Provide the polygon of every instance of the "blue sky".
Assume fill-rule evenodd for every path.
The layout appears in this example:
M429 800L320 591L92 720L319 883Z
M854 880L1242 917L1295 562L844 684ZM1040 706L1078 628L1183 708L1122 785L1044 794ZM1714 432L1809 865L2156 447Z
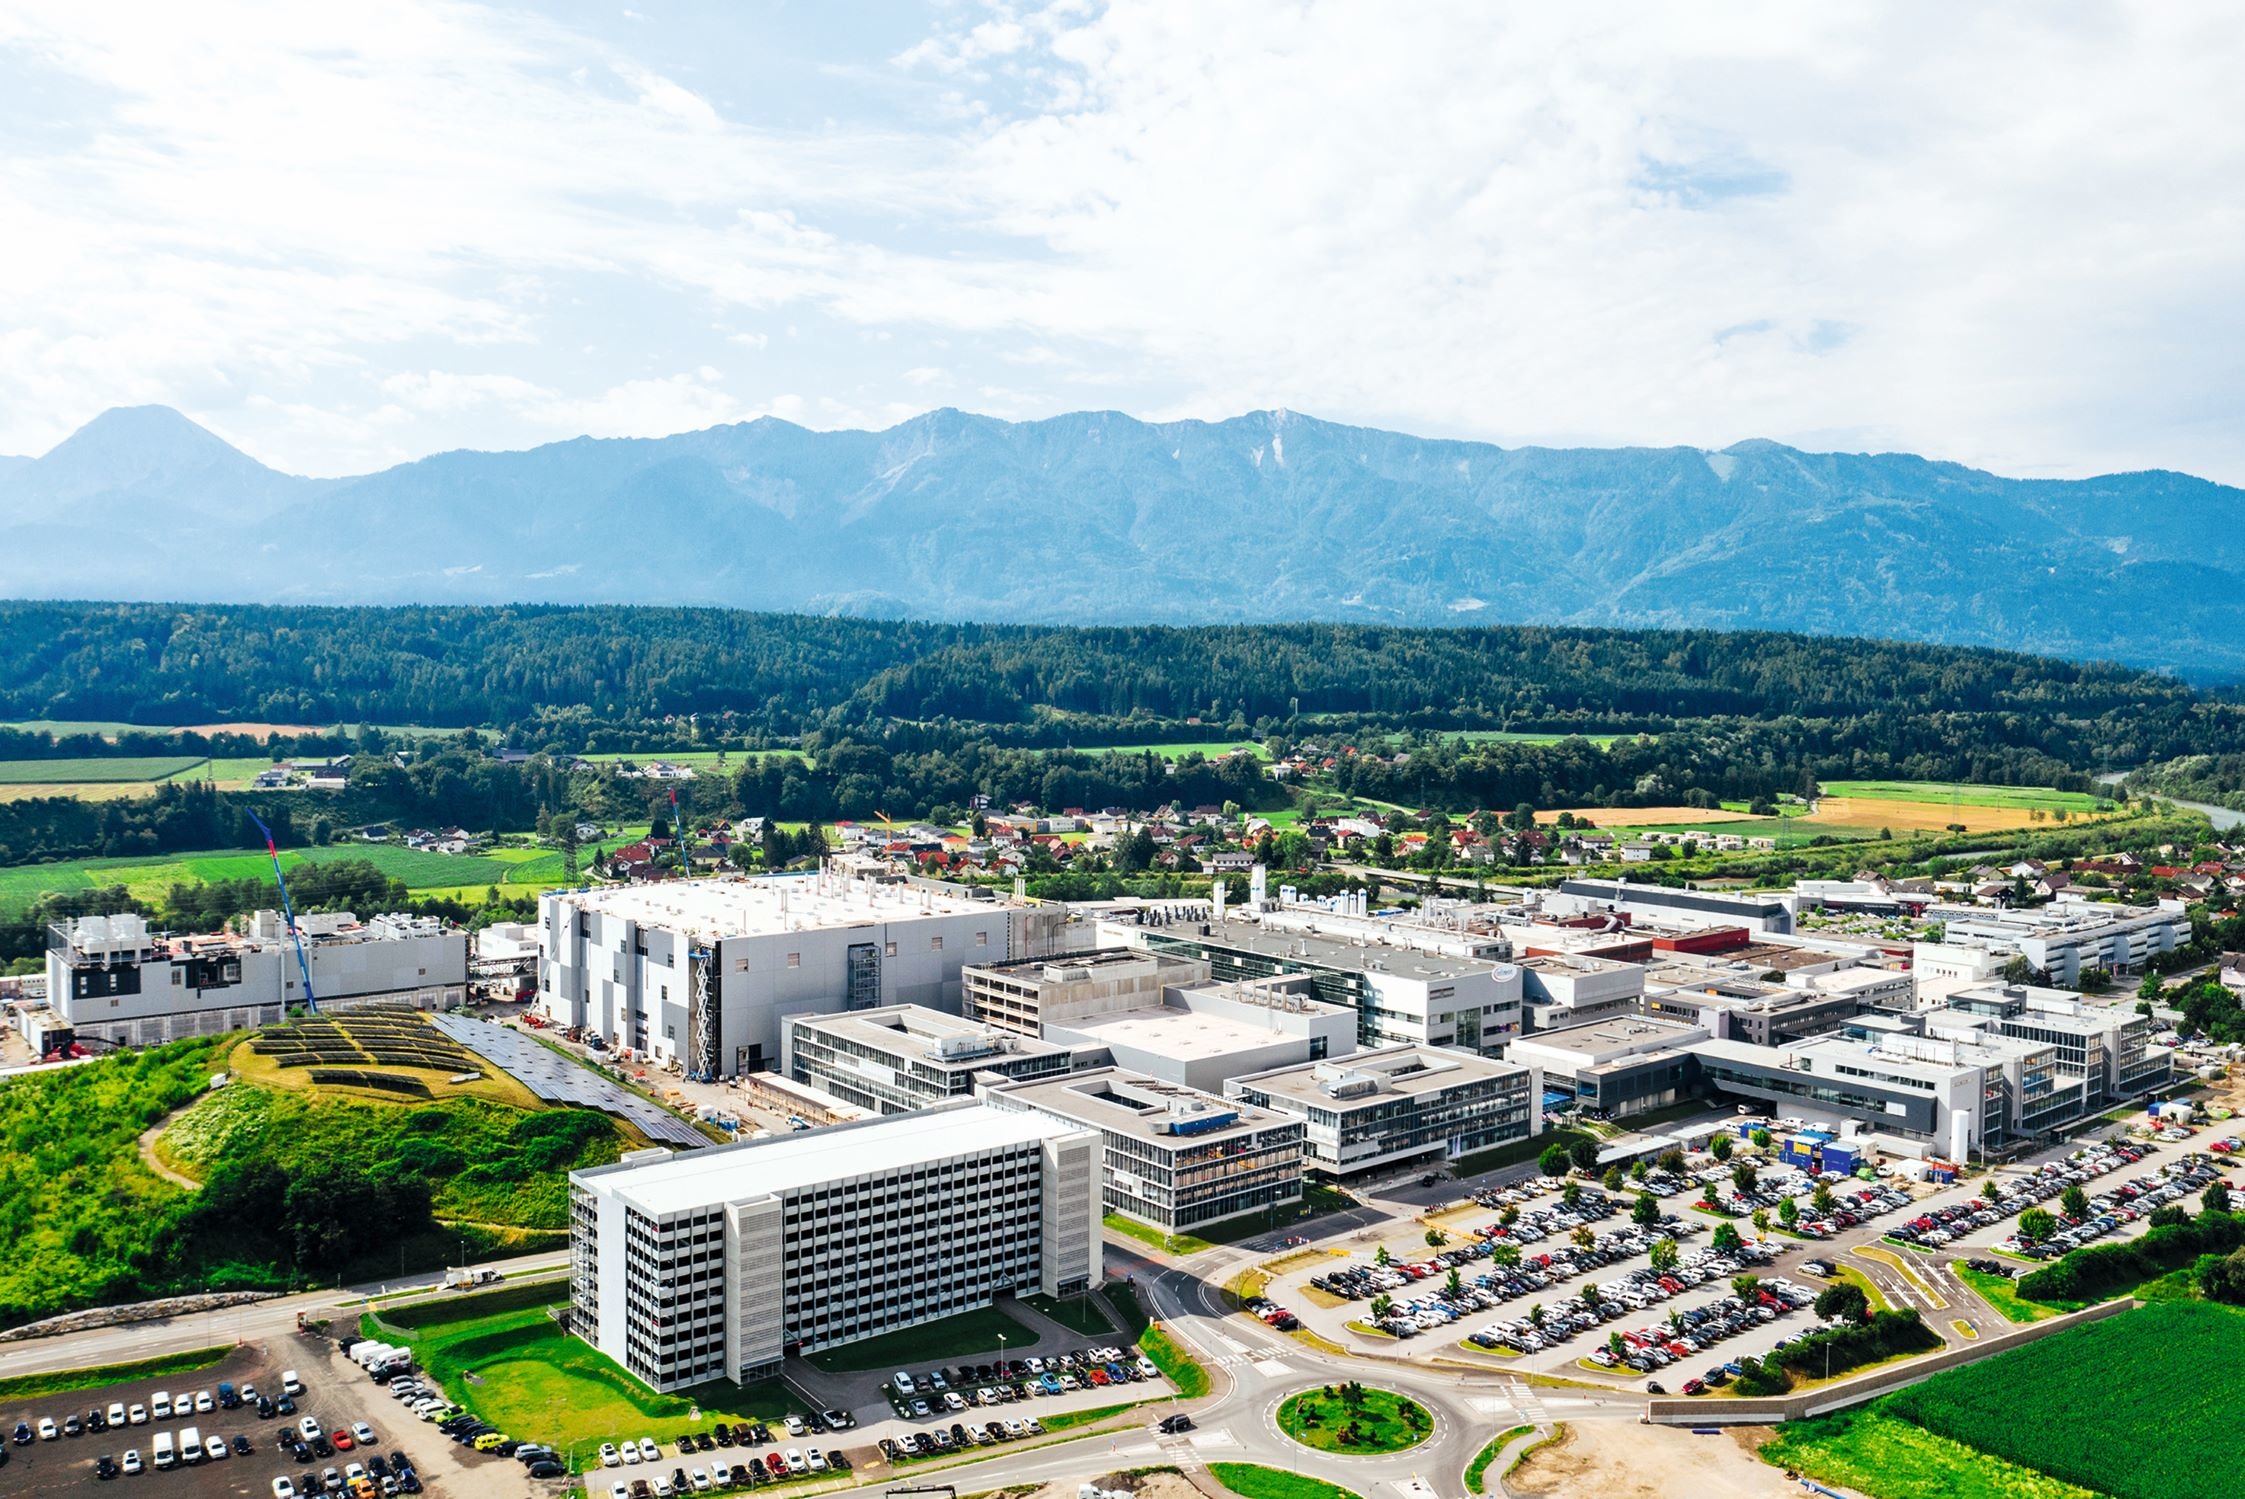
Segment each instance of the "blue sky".
M361 471L455 447L510 448L577 434L652 435L771 413L814 426L882 425L942 404L1020 419L1097 406L1165 419L1283 406L1341 420L1508 443L1723 444L1760 435L1813 448L1906 449L2026 475L2168 466L2245 482L2245 125L2229 99L2245 67L2245 32L2221 6L1395 6L1242 0L1215 4L562 4L523 8L396 0L375 23L336 6L10 2L0 30L0 453L38 453L107 405L167 402L274 465L317 475Z

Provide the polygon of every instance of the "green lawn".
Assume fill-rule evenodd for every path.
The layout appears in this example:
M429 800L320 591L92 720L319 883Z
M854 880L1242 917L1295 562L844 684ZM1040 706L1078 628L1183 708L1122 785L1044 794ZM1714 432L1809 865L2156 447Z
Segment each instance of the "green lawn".
M1809 822L1796 818L1779 817L1747 820L1720 820L1701 823L1682 823L1609 829L1619 839L1651 832L1695 834L1710 840L1717 833L1733 834L1742 838L1773 837L1781 848L1805 846L1818 837L1836 840L1876 839L1876 830ZM1714 851L1710 841L1698 851L1703 854Z
M805 1355L807 1361L826 1372L853 1372L905 1369L940 1363L952 1363L969 1356L998 1353L1002 1339L1016 1349L1035 1343L1037 1334L1000 1308L990 1306Z
M1206 1369L1188 1353L1158 1325L1149 1325L1140 1334L1136 1346L1175 1386L1180 1398L1195 1399L1208 1393L1210 1382Z
M1534 1430L1532 1425L1520 1425L1498 1435L1485 1445L1465 1470L1464 1483L1469 1494L1485 1493L1485 1475L1495 1458L1507 1443Z
M1960 1264L1952 1267L1958 1278L1971 1287L1998 1312L2011 1322L2032 1322L2060 1315L2059 1308L2023 1300L2018 1297L2014 1281L2010 1277L1970 1269Z
M1776 1436L1759 1450L1763 1461L1830 1483L1845 1485L1880 1499L2100 1499L2095 1493L1929 1433L1908 1422L1878 1414L1875 1407L1780 1426Z
M1078 752L1088 754L1141 754L1150 752L1165 760L1176 760L1190 753L1197 753L1210 760L1236 750L1245 751L1262 760L1269 759L1267 750L1255 741L1243 740L1173 742L1132 745L1078 746Z
M1220 1462L1210 1464L1210 1472L1223 1487L1248 1499L1360 1499L1356 1493L1320 1479L1255 1464Z
M165 779L206 763L205 756L167 756L0 760L0 784L71 784L154 781Z
M1324 1453L1374 1454L1399 1452L1422 1443L1432 1433L1433 1421L1422 1405L1394 1392L1377 1388L1364 1388L1354 1405L1343 1399L1341 1388L1330 1394L1316 1388L1291 1396L1280 1405L1276 1418L1281 1430L1296 1442Z
M525 1310L453 1325L442 1332L424 1331L412 1345L418 1359L454 1399L517 1439L547 1442L570 1453L578 1467L597 1466L597 1444L642 1436L669 1443L690 1423L696 1427L754 1419L778 1426L788 1412L809 1409L776 1381L739 1387L726 1380L668 1395L654 1393L607 1357L580 1340L560 1331L542 1310Z
M271 863L266 853L241 850L211 850L156 857L80 859L0 868L0 909L22 909L47 892L123 885L139 899L159 900L172 884L245 879L271 879ZM540 851L507 849L494 856L454 856L386 844L338 843L322 847L283 850L283 870L306 864L356 860L367 862L416 891L466 887L481 889L500 882L523 863L535 863Z
M1835 797L1859 798L2033 810L2065 810L2070 813L2094 811L2100 799L2089 794L2059 791L2053 788L1991 786L1950 783L1867 780L1820 782L1823 794Z

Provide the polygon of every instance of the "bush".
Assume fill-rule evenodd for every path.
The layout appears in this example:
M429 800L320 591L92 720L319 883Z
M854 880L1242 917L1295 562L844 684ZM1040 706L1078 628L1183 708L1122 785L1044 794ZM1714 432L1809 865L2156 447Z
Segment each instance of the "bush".
M1877 1312L1863 1322L1808 1335L1765 1358L1764 1363L1815 1378L1838 1374L1900 1354L1940 1349L1943 1339L1924 1324L1915 1308Z
M2198 1261L2203 1255L2227 1255L2245 1246L2245 1222L2228 1213L2206 1212L2187 1222L2154 1227L2135 1241L2081 1248L2020 1278L2017 1292L2023 1299L2044 1302L2087 1302L2105 1299Z

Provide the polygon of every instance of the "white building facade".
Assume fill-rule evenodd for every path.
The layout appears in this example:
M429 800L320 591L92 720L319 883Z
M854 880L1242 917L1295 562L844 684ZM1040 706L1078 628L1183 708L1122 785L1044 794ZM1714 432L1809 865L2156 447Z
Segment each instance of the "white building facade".
M1098 1285L1102 1272L1100 1142L1096 1132L1043 1116L959 1101L915 1113L681 1154L649 1150L571 1177L572 1329L655 1390L675 1390L720 1378L745 1382L777 1373L784 1358L959 1314L1010 1294L1070 1295Z

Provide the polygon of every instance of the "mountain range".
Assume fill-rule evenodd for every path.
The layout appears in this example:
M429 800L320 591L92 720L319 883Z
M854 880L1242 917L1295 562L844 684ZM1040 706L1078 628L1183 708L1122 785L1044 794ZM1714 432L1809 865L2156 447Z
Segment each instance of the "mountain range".
M0 458L0 595L49 598L360 603L621 602L1040 623L1316 620L1425 624L1522 622L1775 629L1988 645L2165 668L2202 683L2245 679L2245 491L2160 470L2067 481L2014 479L1911 455L1810 453L1759 439L1724 448L1514 449L1339 425L1284 411L1163 424L1092 411L1021 424L941 409L883 431L813 431L770 418L655 439L574 439L519 452L449 452L355 478L307 479L271 470L168 407L109 410L40 458Z

